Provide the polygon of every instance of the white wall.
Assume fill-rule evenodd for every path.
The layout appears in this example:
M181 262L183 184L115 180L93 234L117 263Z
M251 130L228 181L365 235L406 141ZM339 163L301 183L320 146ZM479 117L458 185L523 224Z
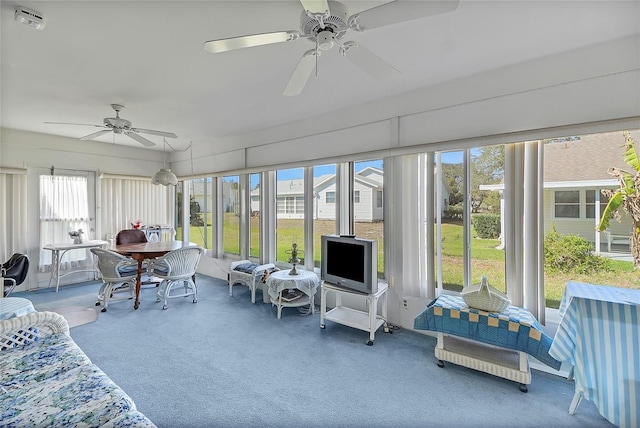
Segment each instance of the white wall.
M359 158L361 153L370 153L379 157L402 151L415 151L417 147L432 144L434 148L446 147L451 141L483 138L486 142L497 143L524 139L522 135L511 137L507 134L640 116L640 39L634 37L614 41L503 68L416 91L352 107L338 108L332 113L275 127L193 146L195 174L249 169L257 170L285 165L313 163ZM179 175L191 175L189 153L172 153L172 168ZM565 135L566 129L549 130L543 137ZM468 141L468 146L478 146L478 140Z

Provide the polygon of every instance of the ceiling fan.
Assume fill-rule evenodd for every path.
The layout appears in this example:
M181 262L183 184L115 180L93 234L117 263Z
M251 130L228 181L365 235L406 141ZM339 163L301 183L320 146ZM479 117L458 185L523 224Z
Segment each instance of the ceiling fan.
M173 133L133 127L130 121L119 117L119 112L124 109L124 106L119 104L111 104L111 106L116 112L116 118L103 118L103 125L73 123L51 122L43 122L49 124L76 125L97 127L105 129L84 136L79 139L84 140L90 140L110 132L117 134L123 134L135 140L141 144L149 147L157 145L155 143L138 134L140 133L154 135L171 138L177 138L177 135Z
M232 50L269 44L307 39L315 43L315 47L304 53L293 73L284 91L285 96L294 96L302 92L322 51L328 50L337 44L340 53L373 77L382 80L390 79L398 75L399 71L363 46L353 41L341 41L349 30L361 32L388 25L452 11L458 7L459 0L427 1L393 1L349 16L346 8L341 2L330 0L299 0L304 8L300 20L300 30L290 30L257 34L207 41L204 45L205 50L212 53L219 53Z

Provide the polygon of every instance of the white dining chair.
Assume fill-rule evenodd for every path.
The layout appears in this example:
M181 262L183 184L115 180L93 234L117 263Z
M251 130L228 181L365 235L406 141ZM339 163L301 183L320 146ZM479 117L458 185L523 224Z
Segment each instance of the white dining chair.
M151 275L160 278L162 281L159 287L156 302L163 301L163 309L167 309L167 302L169 298L193 296L193 303L197 303L197 287L194 281L195 272L203 250L197 246L190 246L174 250L157 259L151 264L150 269ZM172 290L184 289L173 294Z

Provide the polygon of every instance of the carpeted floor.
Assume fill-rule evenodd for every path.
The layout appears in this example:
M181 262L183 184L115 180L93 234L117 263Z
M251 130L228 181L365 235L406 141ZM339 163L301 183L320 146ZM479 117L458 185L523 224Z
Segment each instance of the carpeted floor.
M233 297L229 296L227 282L198 274L199 296L196 305L188 298L171 299L165 312L155 301L155 287L142 289L140 310L134 311L132 301L115 302L93 322L71 328L71 335L88 356L133 398L138 408L160 427L481 427L589 427L612 426L600 416L592 403L584 400L573 417L567 412L573 393L573 383L560 377L534 370L528 394L520 393L516 383L451 364L442 369L437 367L434 355L435 338L402 329L393 334L377 333L374 347L365 346L368 333L329 322L324 330L319 328L319 315L301 316L295 308L284 308L281 319L277 321L275 308L262 303L260 294L252 305L248 287L235 286ZM72 306L94 309L98 283L63 286L58 294L47 290L17 295L31 299L36 308Z

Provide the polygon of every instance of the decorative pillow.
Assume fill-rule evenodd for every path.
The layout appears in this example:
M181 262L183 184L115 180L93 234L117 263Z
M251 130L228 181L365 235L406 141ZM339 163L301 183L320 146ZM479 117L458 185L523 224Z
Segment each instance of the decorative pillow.
M501 312L507 308L511 303L510 299L503 293L488 284L486 276L483 276L480 284L475 284L464 288L461 294L465 302L469 307L489 312Z

